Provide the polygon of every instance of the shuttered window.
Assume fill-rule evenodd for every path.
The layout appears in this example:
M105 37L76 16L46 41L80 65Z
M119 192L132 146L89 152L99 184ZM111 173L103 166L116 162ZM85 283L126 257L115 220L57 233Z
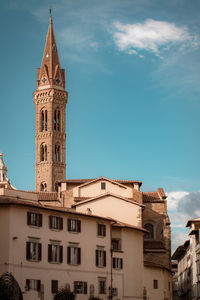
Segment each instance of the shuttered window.
M99 267L106 267L106 251L102 250L98 250L97 248L96 253L96 266Z
M27 225L35 226L40 227L42 226L42 214L33 212L27 212Z
M63 246L60 245L50 244L48 246L48 262L57 263L62 263L63 261Z
M116 269L123 269L123 259L121 258L113 257L112 261L113 263L113 268Z
M41 282L40 280L32 279L26 279L26 290L33 290L40 291L41 287Z
M105 237L106 235L106 228L105 224L97 224L97 235L100 236Z
M71 232L81 232L81 221L76 219L68 219L68 231Z
M49 216L49 228L52 229L59 230L63 230L63 218L58 216Z
M74 281L74 290L75 294L87 294L87 282L78 281Z
M35 242L26 242L26 258L27 260L36 261L40 261L42 256L42 247L41 243Z
M72 246L68 246L70 247L67 247L67 263L69 264L76 265L81 264L81 248Z

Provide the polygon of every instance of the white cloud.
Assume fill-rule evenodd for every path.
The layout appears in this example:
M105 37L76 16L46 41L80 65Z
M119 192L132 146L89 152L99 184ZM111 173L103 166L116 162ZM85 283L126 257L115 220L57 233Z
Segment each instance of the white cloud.
M167 193L167 205L169 210L172 210L177 209L179 201L186 195L190 194L189 193L184 191L175 191L173 192Z
M115 29L113 34L114 40L119 50L127 52L129 54L137 54L139 50L143 50L151 52L160 57L161 50L165 51L169 50L170 46L175 45L179 45L181 51L188 45L191 47L197 46L198 42L197 37L190 34L187 26L179 27L174 23L170 23L165 21L158 21L151 19L147 19L144 23L128 24L123 24L119 22L114 22L113 24Z
M173 253L177 248L178 246L182 245L185 241L189 239L188 233L187 232L179 231L173 231L172 234L172 255Z
M188 220L194 218L200 217L200 192L173 191L175 192L173 192L167 193L168 199L167 203L168 205L168 213L170 217L171 222L172 234L172 247L173 251L181 244L187 239L189 239L188 234L188 229L185 227Z

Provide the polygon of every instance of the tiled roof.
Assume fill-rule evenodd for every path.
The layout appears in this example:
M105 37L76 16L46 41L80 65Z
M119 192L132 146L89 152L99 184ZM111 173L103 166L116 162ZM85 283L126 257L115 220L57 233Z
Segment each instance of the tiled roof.
M66 208L54 206L42 205L40 202L36 201L25 200L19 199L15 197L0 196L0 205L17 205L33 207L37 207L40 209L48 210L63 213L69 213L75 215L86 216L88 217L101 219L111 221L109 222L116 221L113 219L108 217L104 217L92 214L91 215L86 213L78 212L73 209Z
M41 192L37 193L38 195L38 200L41 201L56 201L58 200L58 196L57 192L50 192L52 193L48 192L50 193L46 192Z
M147 232L147 230L139 226L136 226L132 225L122 222L116 221L118 222L112 225L115 227L123 227L121 228L125 227L123 228L129 228L139 230L145 232Z
M74 197L74 201L82 201L90 199L92 197Z
M88 179L67 179L60 182L73 183L84 183L92 181L96 179L99 179L97 178L92 178ZM118 183L124 184L123 183L125 184L126 183L138 183L141 187L142 183L141 181L133 180L127 180L113 179L109 179Z

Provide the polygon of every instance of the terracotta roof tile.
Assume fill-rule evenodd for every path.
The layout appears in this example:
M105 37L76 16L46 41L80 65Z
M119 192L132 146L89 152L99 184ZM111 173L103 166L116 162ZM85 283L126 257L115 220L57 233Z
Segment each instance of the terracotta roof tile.
M50 193L46 192L41 192L36 194L38 194L38 200L41 201L56 201L58 200L58 196L57 192L50 192L52 193L48 192Z

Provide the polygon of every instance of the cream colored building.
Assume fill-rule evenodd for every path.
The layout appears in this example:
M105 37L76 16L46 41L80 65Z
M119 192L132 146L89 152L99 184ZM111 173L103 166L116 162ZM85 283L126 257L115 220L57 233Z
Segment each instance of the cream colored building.
M36 192L28 192L15 190L9 183L6 173L7 170L0 155L0 171L3 175L0 179L0 239L5 242L0 244L0 275L6 271L11 271L21 288L25 300L38 299L51 300L58 289L66 286L75 291L77 300L88 299L93 296L103 299L124 300L162 300L172 299L172 279L170 267L170 254L171 243L170 223L167 213L167 205L166 196L162 188L154 192L145 193L141 191L142 182L135 180L115 180L103 177L91 179L65 179L65 108L67 101L67 93L65 89L65 71L61 70L51 16L41 68L37 71L37 89L33 94L36 111L36 132L35 136L36 148Z

